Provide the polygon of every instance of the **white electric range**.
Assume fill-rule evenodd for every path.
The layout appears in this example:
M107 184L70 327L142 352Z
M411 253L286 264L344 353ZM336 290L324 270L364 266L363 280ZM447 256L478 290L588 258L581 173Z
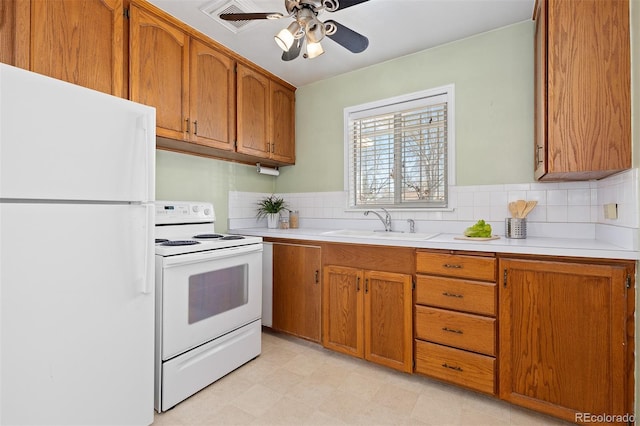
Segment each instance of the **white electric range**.
M212 204L200 202L156 201L156 314L155 407L158 412L163 412L259 355L261 350L262 249L262 238L215 233L215 213Z

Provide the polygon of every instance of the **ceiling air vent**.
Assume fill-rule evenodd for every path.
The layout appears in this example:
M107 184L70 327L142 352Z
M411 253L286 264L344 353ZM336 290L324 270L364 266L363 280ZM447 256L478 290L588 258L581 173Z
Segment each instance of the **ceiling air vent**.
M238 33L247 29L255 25L261 21L226 21L221 19L219 15L225 13L250 13L260 10L253 2L244 0L219 0L202 7L200 10L221 25L233 32Z

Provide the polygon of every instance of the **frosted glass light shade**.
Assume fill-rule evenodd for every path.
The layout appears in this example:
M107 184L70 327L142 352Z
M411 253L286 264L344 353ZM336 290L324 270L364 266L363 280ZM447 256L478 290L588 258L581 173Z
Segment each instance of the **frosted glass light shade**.
M312 59L319 56L324 53L324 50L322 46L319 42L315 43L311 42L307 42L306 51L307 57L311 59Z
M283 29L275 36L275 40L278 45L283 51L287 52L291 47L295 39L295 35L300 31L300 26L297 21L293 21L287 28Z

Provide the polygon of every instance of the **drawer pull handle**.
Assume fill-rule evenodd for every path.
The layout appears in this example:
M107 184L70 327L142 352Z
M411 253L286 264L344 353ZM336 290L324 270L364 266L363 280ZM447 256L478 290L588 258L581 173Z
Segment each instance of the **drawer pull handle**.
M451 329L447 327L443 327L442 330L448 332L459 334L463 334L463 331L461 330Z
M461 372L464 370L461 367L457 366L451 366L445 363L441 365L443 367L454 370Z
M462 269L463 267L462 265L456 264L444 264L443 266L444 268L455 269Z
M465 296L457 294L456 294L445 292L443 292L442 295L444 296L458 298L462 298Z

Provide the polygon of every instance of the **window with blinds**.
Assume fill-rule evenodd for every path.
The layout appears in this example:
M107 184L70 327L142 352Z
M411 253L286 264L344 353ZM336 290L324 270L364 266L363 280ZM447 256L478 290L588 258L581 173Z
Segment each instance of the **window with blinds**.
M351 208L390 207L401 207L440 208L447 207L447 189L450 182L450 158L452 145L449 131L452 113L451 105L453 87L443 88L351 108L345 110L348 175L349 204Z

